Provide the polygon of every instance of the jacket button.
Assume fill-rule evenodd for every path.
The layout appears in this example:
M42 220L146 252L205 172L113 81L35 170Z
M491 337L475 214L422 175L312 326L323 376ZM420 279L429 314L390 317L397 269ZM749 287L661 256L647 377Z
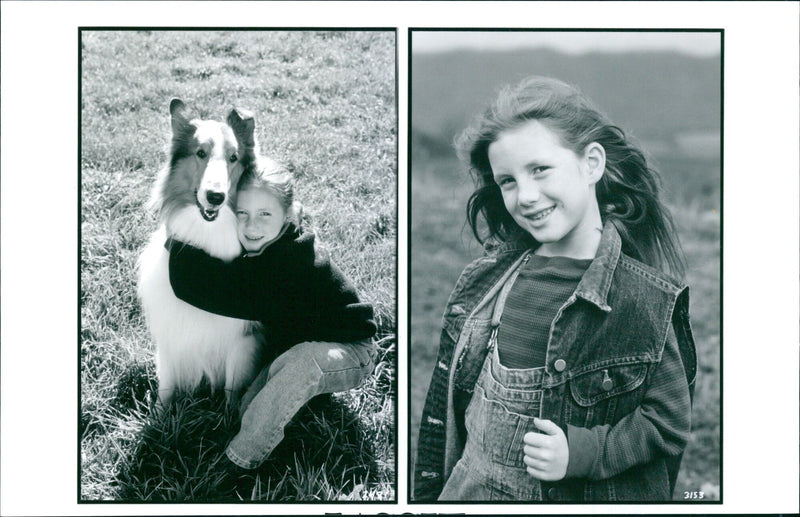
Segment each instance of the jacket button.
M606 377L603 381L601 386L604 391L610 391L613 387L613 382L610 378Z
M553 500L557 500L558 494L558 490L554 487L552 487L548 489L547 494L548 499Z
M557 359L554 363L554 367L557 372L563 372L566 368L566 361L562 359Z

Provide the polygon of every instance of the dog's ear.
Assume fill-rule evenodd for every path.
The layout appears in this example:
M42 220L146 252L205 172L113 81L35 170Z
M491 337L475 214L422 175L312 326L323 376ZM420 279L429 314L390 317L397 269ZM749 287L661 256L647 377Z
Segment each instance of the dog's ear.
M179 133L188 123L188 119L186 115L186 105L179 99L175 98L171 100L169 108L173 133Z
M245 148L252 149L255 147L254 131L254 117L251 111L233 108L227 118L227 123L233 130L239 145Z

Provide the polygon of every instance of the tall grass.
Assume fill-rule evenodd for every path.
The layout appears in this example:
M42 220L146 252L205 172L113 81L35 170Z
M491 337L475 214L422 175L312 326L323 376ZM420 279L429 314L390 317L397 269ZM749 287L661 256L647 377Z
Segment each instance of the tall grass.
M179 501L248 501L389 500L395 499L396 295L396 178L395 47L394 32L221 31L82 31L81 36L81 127L80 430L80 496L82 500ZM286 428L286 438L261 468L250 474L235 473L223 468L225 443L236 432L238 421L219 394L203 389L180 397L168 411L154 412L155 381L152 345L135 294L135 262L157 220L143 209L157 171L165 163L169 129L168 103L172 97L182 98L197 117L222 119L234 105L254 111L261 152L287 164L297 178L296 196L304 205L308 223L365 300L374 305L378 328L378 363L374 373L358 390L314 399Z

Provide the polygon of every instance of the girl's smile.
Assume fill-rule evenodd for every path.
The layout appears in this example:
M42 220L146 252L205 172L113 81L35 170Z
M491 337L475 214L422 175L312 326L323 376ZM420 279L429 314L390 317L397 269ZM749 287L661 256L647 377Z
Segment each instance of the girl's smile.
M551 214L555 210L556 206L554 204L553 206L539 210L533 212L528 214L523 214L523 217L525 217L531 221L541 221Z
M501 132L498 137L488 148L488 156L494 179L500 189L506 209L518 225L540 243L537 253L543 255L557 255L575 258L593 258L600 236L602 225L594 187L604 171L605 159L604 152L599 144L589 144L582 157L563 146L558 135L541 122L530 120L517 127Z

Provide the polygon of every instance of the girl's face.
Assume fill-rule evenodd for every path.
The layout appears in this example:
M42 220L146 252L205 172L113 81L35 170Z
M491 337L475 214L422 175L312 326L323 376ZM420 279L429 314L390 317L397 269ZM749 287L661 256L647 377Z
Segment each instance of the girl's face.
M255 188L247 188L238 192L236 212L237 218L237 229L238 237L243 247L249 252L258 252L270 241L279 235L286 219L286 213L279 200L275 195L263 189Z
M495 182L499 185L506 208L517 224L541 244L536 253L552 256L556 255L577 258L593 258L599 241L602 225L595 193L595 183L601 178L605 165L605 152L599 144L593 143L587 146L583 156L576 155L572 150L563 147L557 134L537 120L530 120L519 126L502 132L488 148L488 156Z

